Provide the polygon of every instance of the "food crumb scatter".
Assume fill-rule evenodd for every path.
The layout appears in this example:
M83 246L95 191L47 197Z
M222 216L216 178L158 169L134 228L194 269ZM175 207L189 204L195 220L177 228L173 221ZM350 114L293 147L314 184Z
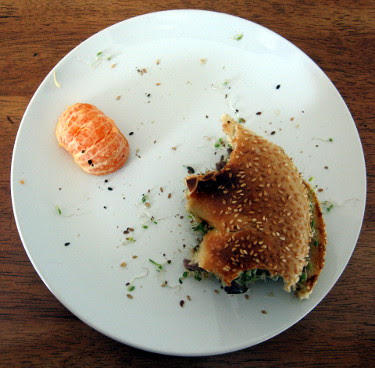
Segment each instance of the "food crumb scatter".
M214 292L215 294L219 294L220 293L219 290L215 289Z
M20 185L21 184L25 184L25 182L22 178L22 180L19 180Z
M187 295L187 298L190 302L192 300L190 295Z
M61 86L57 79L56 75L56 71L54 69L53 73L53 77L54 83L55 84L57 88L61 88Z
M127 294L127 296L129 299L133 299L133 295L129 294Z
M208 59L202 58L200 60L200 64L202 65L206 64L207 60Z
M237 41L240 41L243 37L245 35L241 34L238 34L234 36L233 39Z
M193 168L190 166L186 166L187 170L189 174L194 174L195 172L194 168Z
M169 199L173 196L172 195L170 192L168 195L168 199Z
M145 75L143 74L147 73L147 69L146 68L142 68L142 69L137 68L137 72L141 75Z
M117 95L115 99L117 100L120 100L121 98L121 96L119 95L118 96Z
M113 64L112 63L111 68L115 68L117 65L118 64Z
M172 150L176 150L177 148L178 147L175 146L171 147Z
M127 265L127 263L126 262L122 262L120 265L120 267L126 267Z
M158 59L155 61L156 65L159 65L160 63L160 59Z
M262 314L266 314L269 313L265 310L262 310L261 312Z
M247 293L245 296L246 301L247 300L251 299L250 298L250 297Z

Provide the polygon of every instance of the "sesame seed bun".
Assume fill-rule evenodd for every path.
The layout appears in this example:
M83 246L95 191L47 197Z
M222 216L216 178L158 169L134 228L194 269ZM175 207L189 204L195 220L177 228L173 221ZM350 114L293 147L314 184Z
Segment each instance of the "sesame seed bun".
M222 118L224 131L227 135L233 150L226 165L220 170L207 173L203 175L192 175L186 178L187 192L187 209L198 219L205 220L212 229L204 237L192 261L205 270L216 275L227 287L244 271L256 269L267 270L271 276L281 276L284 281L284 289L288 291L295 290L301 275L308 263L311 242L313 238L311 223L313 218L320 218L316 222L323 225L321 233L324 238L318 249L325 248L325 234L322 216L311 212L309 194L311 190L303 180L294 164L283 149L242 126L225 114ZM319 267L314 268L306 282L306 288L298 290L300 297L308 297L324 263L324 251L312 255L320 259ZM315 196L315 207L320 211L318 203Z

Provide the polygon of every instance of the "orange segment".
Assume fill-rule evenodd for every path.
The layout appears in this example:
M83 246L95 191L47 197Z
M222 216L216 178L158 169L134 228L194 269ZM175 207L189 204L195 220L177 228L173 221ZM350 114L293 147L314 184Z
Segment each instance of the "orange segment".
M89 104L80 103L76 103L65 110L59 118L56 128L56 136L59 144L67 150L71 154L78 165L87 172L94 175L103 175L111 173L117 170L123 166L127 160L129 155L129 144L124 136L117 127L115 122L94 106Z

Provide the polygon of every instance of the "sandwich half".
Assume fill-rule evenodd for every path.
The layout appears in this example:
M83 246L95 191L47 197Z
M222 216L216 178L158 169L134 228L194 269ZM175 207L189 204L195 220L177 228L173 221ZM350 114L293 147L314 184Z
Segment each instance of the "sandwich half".
M186 187L187 209L205 231L202 241L195 249L191 259L185 262L187 269L215 275L228 293L241 293L246 291L252 283L259 279L283 279L284 289L289 292L293 290L300 299L308 298L312 291L324 264L326 241L325 227L319 203L314 192L302 177L291 159L282 148L247 129L226 115L222 117L223 129L231 146L231 152L225 165L219 170L199 175L191 175L186 178Z

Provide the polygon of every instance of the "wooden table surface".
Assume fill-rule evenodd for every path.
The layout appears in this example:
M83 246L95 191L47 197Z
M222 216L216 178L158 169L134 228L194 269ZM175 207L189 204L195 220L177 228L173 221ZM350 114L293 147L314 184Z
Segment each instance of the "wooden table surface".
M0 199L1 203L0 236L0 367L145 367L152 366L175 367L369 367L374 363L374 304L374 254L375 210L374 176L375 172L374 117L374 62L375 8L372 0L252 0L227 1L223 0L134 0L130 1L86 0L73 1L39 0L0 0L0 81L0 135L1 151L4 155L0 167ZM331 292L308 316L285 332L264 343L248 349L226 355L198 358L167 357L142 351L123 345L104 336L84 324L61 305L42 282L33 268L22 246L12 213L9 181L12 150L17 130L25 109L36 89L45 76L64 55L86 38L106 27L125 19L144 13L175 8L196 8L225 12L254 21L284 36L303 50L325 71L343 96L355 120L364 148L368 173L368 201L363 227L357 246L348 266Z

